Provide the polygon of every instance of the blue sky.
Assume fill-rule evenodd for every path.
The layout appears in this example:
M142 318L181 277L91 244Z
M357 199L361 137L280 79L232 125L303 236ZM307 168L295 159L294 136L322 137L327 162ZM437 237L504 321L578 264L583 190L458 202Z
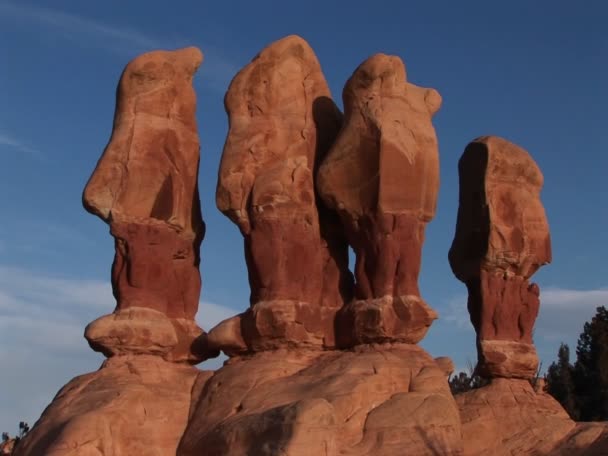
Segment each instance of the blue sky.
M288 34L299 34L309 42L317 54L338 105L343 84L360 62L378 51L399 56L405 61L410 82L439 90L444 104L434 119L440 145L441 183L437 216L427 227L420 284L423 296L441 315L421 344L435 356L449 355L461 369L475 359L474 334L468 321L465 287L452 276L446 257L454 234L457 206L457 161L467 143L479 135L496 134L517 143L530 152L545 174L543 197L552 233L554 261L533 277L541 287L541 312L534 337L545 368L555 356L560 340L574 345L584 323L599 305L608 304L608 276L604 262L608 255L608 157L608 87L608 4L600 0L583 2L549 1L474 2L470 1L382 2L283 1L183 2L107 0L103 2L0 0L0 161L0 430L15 432L18 420L34 421L58 389L74 376L97 368L103 358L90 350L81 334L87 322L114 309L108 281L114 246L106 225L81 209L81 192L110 136L116 85L122 69L131 58L148 50L197 45L206 56L196 78L201 155L200 190L207 235L202 247L203 289L198 321L205 329L247 307L249 294L240 233L215 207L214 199L217 171L227 127L222 98L232 76L267 44Z

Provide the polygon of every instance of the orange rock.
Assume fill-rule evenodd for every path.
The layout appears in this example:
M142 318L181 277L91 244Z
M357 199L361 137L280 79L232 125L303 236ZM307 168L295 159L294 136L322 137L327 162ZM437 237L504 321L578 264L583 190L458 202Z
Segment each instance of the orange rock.
M207 382L199 399L193 408L192 418L178 449L178 456L261 454L299 456L315 454L362 456L366 455L395 456L406 454L462 455L460 419L456 405L450 393L445 374L428 354L418 346L398 344L359 345L352 351L329 351L291 350L267 351L244 357L234 357Z
M225 104L230 126L221 161L216 197L217 207L238 226L245 239L245 251L251 290L251 309L242 315L243 339L249 350L260 350L287 345L300 344L330 347L334 345L333 317L346 298L350 298L352 281L348 266L347 244L340 230L337 216L321 206L316 199L313 180L315 167L327 150L340 128L342 115L333 102L319 63L310 46L301 37L289 36L268 46L235 76L225 97ZM226 330L219 341L212 331L209 340L220 348L237 343L225 341Z
M421 299L418 284L425 224L434 217L439 186L439 161L437 141L431 118L441 105L441 97L435 90L422 88L407 82L405 68L399 57L377 54L362 63L351 76L344 89L345 122L342 130L318 171L317 188L322 199L330 207L338 211L346 229L349 241L355 252L356 301L349 303L337 327L342 331L340 346L350 346L357 343L389 340L415 343L422 339L437 314Z
M108 223L115 240L116 252L112 270L112 283L117 302L115 314L103 317L89 326L85 334L92 348L109 356L125 352L161 354L166 360L198 362L204 357L193 341L203 332L194 321L200 293L199 248L204 235L205 226L201 216L197 184L199 156L199 142L195 118L196 98L191 79L202 61L202 53L194 47L175 51L155 51L139 56L126 66L119 83L112 136L84 191L83 202L86 209ZM152 340L163 338L160 352Z
M175 455L178 444L187 424L195 381L203 382L212 374L189 366L166 362L159 357L146 355L110 357L98 371L77 377L64 386L44 412L33 428L19 444L14 456L46 455L51 456L91 455L107 456L114 455Z
M540 169L525 150L501 138L489 136L478 138L468 145L459 163L460 190L458 218L455 237L449 255L450 264L455 275L466 284L469 292L468 309L478 337L478 373L488 377L507 377L530 378L535 374L539 360L532 342L533 326L539 310L539 290L537 284L531 284L528 280L539 267L551 261L551 245L547 219L540 199L543 177Z
M516 455L594 455L607 454L608 446L608 423L575 423L553 397L541 391L535 391L527 380L496 378L487 386L454 396L461 414L464 446L464 455L470 456L495 455L499 456Z

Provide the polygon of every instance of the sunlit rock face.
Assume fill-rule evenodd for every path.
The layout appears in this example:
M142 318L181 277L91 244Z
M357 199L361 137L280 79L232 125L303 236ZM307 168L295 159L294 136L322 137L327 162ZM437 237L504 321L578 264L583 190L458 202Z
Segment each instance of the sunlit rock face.
M434 216L439 185L439 160L437 139L431 119L441 104L441 98L437 91L419 87L407 82L404 64L398 57L378 54L364 61L355 71L346 84L343 93L345 112L344 126L318 171L317 188L323 201L338 212L356 256L356 299L342 311L337 324L340 335L339 346L350 346L360 343L391 341L415 343L422 339L437 315L421 298L418 285L425 226Z
M201 285L199 270L199 250L205 229L201 214L197 185L199 156L199 141L195 117L196 97L191 81L202 60L202 53L194 47L175 51L155 51L139 56L126 66L118 86L114 126L111 138L84 191L83 200L85 208L110 225L110 232L115 240L115 255L112 271L112 284L117 303L114 313L96 320L87 327L86 337L93 348L109 356L128 353L147 353L161 355L167 360L197 362L204 357L195 342L202 332L193 319L197 311Z
M334 315L352 293L352 278L348 268L348 247L336 216L315 197L314 175L318 162L326 153L341 125L342 115L333 102L318 60L308 43L298 36L289 36L269 45L235 76L225 97L225 105L229 120L229 130L221 160L216 197L217 207L238 226L244 237L245 251L251 290L251 309L211 334L209 342L229 352L241 350L255 351L293 345L327 347L334 346Z
M539 290L537 285L529 282L529 278L543 265L551 261L551 247L548 223L540 198L543 176L537 165L524 149L499 137L480 137L468 145L459 162L460 190L458 217L455 236L449 255L450 264L455 275L466 284L469 292L468 307L472 323L476 331L479 360L477 372L488 377L507 377L532 378L536 372L538 360L532 339L533 326L539 310Z

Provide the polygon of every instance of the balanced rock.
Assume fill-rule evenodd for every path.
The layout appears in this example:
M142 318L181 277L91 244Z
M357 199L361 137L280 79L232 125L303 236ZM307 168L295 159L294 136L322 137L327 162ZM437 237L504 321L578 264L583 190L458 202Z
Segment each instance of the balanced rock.
M440 454L445 455L462 455L462 445L459 413L448 386L445 374L430 356L417 346L405 344L384 344L380 345L361 345L350 351L287 350L283 349L233 357L207 381L197 403L193 405L192 417L178 449L178 456L265 455L307 456L313 454L363 456L371 455L388 456Z
M478 361L478 374L488 377L532 378L536 372L538 360L532 339L533 326L539 310L539 287L528 280L541 266L551 261L551 245L548 225L544 209L540 200L540 193L543 183L542 173L528 153L520 147L501 138L489 136L478 138L468 145L459 163L460 189L458 217L455 236L449 255L450 264L457 278L465 283L468 289L468 311L477 335Z
M358 67L345 86L343 93L345 112L344 126L334 144L320 166L317 177L317 188L324 203L339 213L356 256L355 276L356 282L356 300L348 304L340 315L338 326L341 347L355 344L388 341L415 343L422 339L437 315L420 297L418 282L425 225L434 217L439 186L439 161L437 140L431 118L441 105L441 98L437 91L416 86L407 82L404 64L398 57L378 54L369 58Z
M340 230L337 216L321 206L316 199L313 178L318 161L323 157L340 128L342 116L330 97L330 92L316 56L308 44L301 37L289 36L268 46L235 76L225 97L225 105L229 118L229 130L221 161L216 197L217 207L238 226L244 238L246 259L251 290L250 309L235 320L225 322L209 334L209 343L228 352L264 350L287 345L334 346L334 315L351 292L352 278L348 268L348 246Z
M114 313L100 318L87 327L85 335L92 348L109 356L128 353L147 353L160 355L168 360L197 363L204 357L195 341L203 333L194 320L200 295L199 250L205 229L201 215L197 184L199 156L199 142L195 117L196 97L191 81L202 60L202 53L194 47L175 51L156 51L139 56L128 64L121 77L118 89L112 136L84 191L83 202L86 209L110 225L110 232L115 240L115 255L112 271L112 284L117 303Z

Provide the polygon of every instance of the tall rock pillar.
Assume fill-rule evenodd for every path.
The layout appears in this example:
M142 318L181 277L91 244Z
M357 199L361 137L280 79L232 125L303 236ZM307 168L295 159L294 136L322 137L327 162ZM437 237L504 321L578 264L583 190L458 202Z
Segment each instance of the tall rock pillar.
M114 313L94 321L86 329L85 336L92 348L108 356L131 353L160 355L167 360L197 363L204 358L195 340L203 333L194 320L200 296L199 249L206 229L201 215L197 183L199 158L199 141L195 117L196 97L191 81L202 60L202 55L196 47L174 51L156 51L139 56L127 65L119 82L112 136L84 191L83 202L86 209L110 225L110 232L115 240L115 255L112 270L112 284L117 303Z
M548 224L540 196L544 176L534 161L524 149L499 137L487 136L476 139L467 146L459 162L460 191L458 216L455 237L449 253L450 264L456 277L467 285L468 293L468 311L477 335L478 363L477 372L484 377L530 378L534 376L538 365L538 359L532 338L534 325L539 309L539 287L528 280L541 266L551 261L551 244Z
M418 87L406 81L405 65L398 57L378 54L369 58L358 67L346 84L343 93L345 113L344 126L318 171L317 188L324 203L339 213L356 256L355 276L356 282L356 298L341 311L337 324L340 346L345 347L363 343L382 342L399 342L416 343L424 337L436 314L421 298L418 284L425 225L434 217L439 186L439 161L437 140L431 119L442 103L437 90Z

